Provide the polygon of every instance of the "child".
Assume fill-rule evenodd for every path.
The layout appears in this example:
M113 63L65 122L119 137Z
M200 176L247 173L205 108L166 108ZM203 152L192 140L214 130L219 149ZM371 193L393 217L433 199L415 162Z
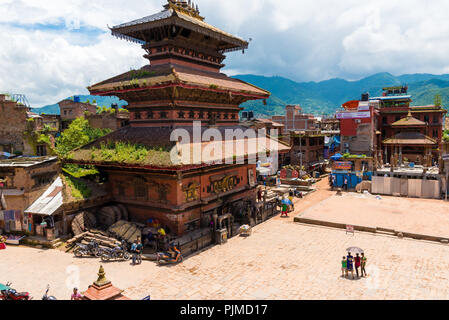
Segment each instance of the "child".
M285 214L286 217L288 217L287 208L287 204L283 203L282 206L282 212L281 216L282 218Z
M344 277L348 275L347 268L347 261L345 256L343 256L341 263L342 267L341 269L342 273L342 277Z

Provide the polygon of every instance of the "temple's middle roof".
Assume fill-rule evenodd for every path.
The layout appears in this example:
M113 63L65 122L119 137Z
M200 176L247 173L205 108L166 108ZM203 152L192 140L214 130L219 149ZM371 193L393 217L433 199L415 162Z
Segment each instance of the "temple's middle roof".
M184 66L171 64L166 65L146 66L136 71L130 71L94 85L88 88L91 93L97 95L109 95L122 90L133 90L138 91L146 88L151 89L152 87L164 85L188 85L193 86L199 89L214 90L221 90L250 95L257 99L265 99L270 96L270 92L262 89L238 79L231 78L222 73L204 71Z

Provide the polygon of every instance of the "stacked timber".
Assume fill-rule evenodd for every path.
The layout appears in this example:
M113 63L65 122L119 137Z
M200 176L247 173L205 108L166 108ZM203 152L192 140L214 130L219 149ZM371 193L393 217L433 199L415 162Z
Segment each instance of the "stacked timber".
M108 230L109 234L110 234L119 239L123 239L129 243L133 243L137 238L138 237L142 238L142 234L141 230L142 226L138 224L129 222L127 221L121 220L112 225Z
M67 243L66 247L68 248L72 248L77 243L79 243L88 244L89 242L96 241L100 246L105 247L113 248L121 244L117 239L110 237L107 236L103 233L97 231L91 230L92 231L87 231L80 234L67 241Z
M97 221L95 215L89 212L82 212L75 216L75 217L72 221L71 225L72 229L74 235L77 236L87 231L96 227Z

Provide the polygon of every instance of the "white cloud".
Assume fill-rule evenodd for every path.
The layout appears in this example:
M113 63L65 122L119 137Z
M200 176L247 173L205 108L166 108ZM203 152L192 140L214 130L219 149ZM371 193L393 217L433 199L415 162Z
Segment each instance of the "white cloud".
M228 0L224 1L206 0L197 0L202 15L206 16L206 21L243 38L253 40L244 55L237 53L228 54L225 71L231 74L248 73L285 76L300 81L321 80L333 77L358 78L377 72L387 71L396 74L420 72L439 73L449 72L449 26L446 15L449 10L449 2L445 0L379 0L375 1L335 0ZM87 93L86 86L146 63L142 57L143 52L138 45L114 39L108 31L108 27L160 11L164 0L94 0L46 0L0 0L0 91L24 92L35 107L53 102L76 93ZM50 26L62 25L66 27L56 30Z

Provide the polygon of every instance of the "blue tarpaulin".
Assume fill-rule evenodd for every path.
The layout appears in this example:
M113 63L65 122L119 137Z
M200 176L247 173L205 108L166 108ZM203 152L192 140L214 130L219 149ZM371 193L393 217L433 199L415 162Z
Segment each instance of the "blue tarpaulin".
M339 153L336 154L330 158L331 160L336 161L337 161L343 158L343 156Z

